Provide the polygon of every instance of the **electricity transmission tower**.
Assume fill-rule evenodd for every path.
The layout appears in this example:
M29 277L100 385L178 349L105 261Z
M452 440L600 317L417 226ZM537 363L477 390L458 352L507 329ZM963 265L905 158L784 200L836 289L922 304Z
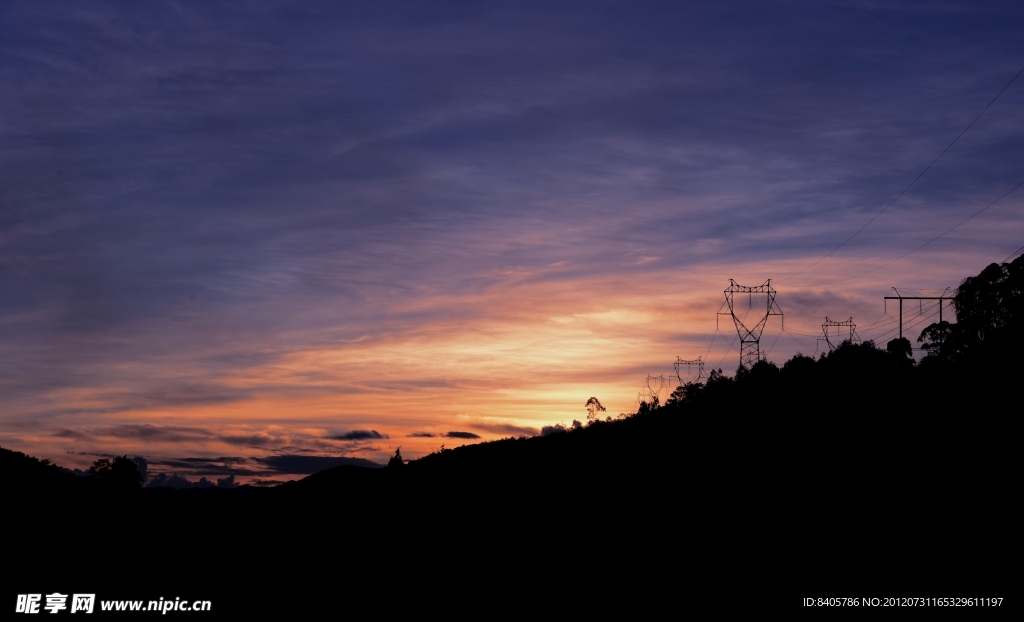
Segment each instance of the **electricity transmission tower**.
M687 376L689 379L689 370L691 366L696 366L698 371L697 378L695 382L699 384L705 376L704 367L704 363L700 357L695 360L684 360L678 357L674 364L674 372L678 382L677 386L681 386L685 384L684 380L681 377L680 371L681 367L686 366L687 370Z
M659 395L666 385L666 381L664 375L654 376L648 375L645 383L645 387L648 393L651 397L653 402L659 400Z
M775 301L776 291L770 286L771 278L759 286L750 287L738 285L734 280L730 278L730 286L724 291L725 300L717 315L730 315L733 321L740 339L740 365L749 369L762 358L759 346L759 341L767 321L771 315L784 316L782 311ZM754 309L753 294L759 295L759 303L763 295L765 301L764 314L752 328L748 328L737 315L737 296L745 293L748 294L748 313ZM727 305L729 309L728 313L722 312L722 308Z
M636 401L634 407L639 409L641 405L653 403L653 397L650 393L645 385L637 395Z
M825 340L829 348L830 352L834 350L838 344L842 342L841 336L842 328L848 328L848 335L846 339L852 342L860 341L859 337L856 332L856 325L851 317L846 321L841 322L830 320L826 315L825 321L822 325L823 332L823 336L818 338L819 341ZM830 336L830 328L835 328L835 332L834 336ZM833 337L837 343L833 343Z

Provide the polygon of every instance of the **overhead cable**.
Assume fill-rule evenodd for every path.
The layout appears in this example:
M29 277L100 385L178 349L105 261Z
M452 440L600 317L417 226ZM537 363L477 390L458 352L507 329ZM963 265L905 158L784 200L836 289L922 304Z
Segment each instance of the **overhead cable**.
M997 203L1023 185L1024 181L1021 182L993 201L959 223L921 245L896 258L869 270L860 273L849 277L826 283L811 285L799 285L796 287L818 287L836 284L851 280L871 273L875 271L898 261L938 240L983 212Z
M777 281L784 282L810 269L839 250L860 233L900 198L944 155L975 123L995 102L1024 71L1023 66L990 102L938 156L894 198L879 211L866 223L841 243L825 255L803 269Z

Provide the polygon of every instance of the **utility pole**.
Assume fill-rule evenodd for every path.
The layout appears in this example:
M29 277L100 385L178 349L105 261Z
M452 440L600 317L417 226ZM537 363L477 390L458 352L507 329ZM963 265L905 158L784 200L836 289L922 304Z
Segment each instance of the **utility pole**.
M894 286L893 288L897 296L886 296L883 300L891 300L889 299L899 300L899 337L903 339L903 300L916 300L920 301L929 300L939 300L939 321L942 322L943 300L953 300L956 296L951 296L941 295L936 297L918 296L902 296Z

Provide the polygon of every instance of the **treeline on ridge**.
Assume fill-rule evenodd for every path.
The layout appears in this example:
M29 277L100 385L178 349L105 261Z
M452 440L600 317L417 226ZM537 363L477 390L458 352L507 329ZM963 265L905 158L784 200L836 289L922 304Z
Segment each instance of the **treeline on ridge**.
M687 383L673 391L664 404L643 403L637 413L609 421L591 415L586 425L539 437L493 441L442 451L408 462L393 459L386 470L338 467L282 487L301 491L334 483L420 477L423 472L446 478L536 478L536 487L546 480L585 479L592 473L633 470L627 464L662 470L678 460L690 439L699 437L706 443L719 438L724 428L738 438L750 433L762 434L785 429L793 434L883 422L889 432L932 434L936 427L955 420L960 426L975 426L1007 416L1005 408L1021 366L1013 355L1012 332L1024 325L1024 255L1011 263L989 265L979 275L963 280L953 300L958 321L933 323L920 332L920 347L927 355L915 363L909 340L897 337L881 348L872 342L845 343L815 359L799 353L780 366L764 360L747 369L740 367L732 378L714 369L705 383ZM0 450L0 461L8 483L20 489L44 487L83 488L94 492L138 489L141 480L130 459L97 460L88 477L75 478L47 460L37 460L9 450ZM877 432L872 426L868 431L848 430L849 439Z

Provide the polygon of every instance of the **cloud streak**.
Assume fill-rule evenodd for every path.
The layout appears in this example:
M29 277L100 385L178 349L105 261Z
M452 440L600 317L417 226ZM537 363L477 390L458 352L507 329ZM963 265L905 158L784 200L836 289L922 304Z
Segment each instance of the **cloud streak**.
M449 431L440 436L448 438L463 439L477 439L482 438L477 434L472 432L464 431Z
M352 431L329 437L328 438L336 440L347 440L351 441L366 440L377 440L389 438L387 434L383 434L375 430L352 430Z

